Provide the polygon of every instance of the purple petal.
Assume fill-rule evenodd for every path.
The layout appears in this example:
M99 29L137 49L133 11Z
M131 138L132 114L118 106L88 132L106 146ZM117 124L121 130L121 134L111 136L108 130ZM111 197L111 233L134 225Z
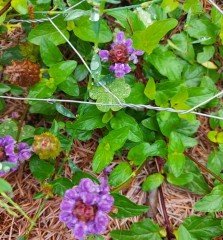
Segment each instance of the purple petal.
M73 231L74 235L76 239L80 240L84 239L85 236L87 231L87 227L84 223L78 222L80 223L75 224Z
M98 212L95 218L95 229L97 233L98 234L102 234L106 231L109 221L108 216L103 212L102 211L98 211Z
M105 50L101 50L100 49L99 54L100 57L103 62L107 62L109 58L109 51Z
M85 191L90 193L95 192L99 192L99 186L96 184L90 179L85 178L81 180L79 184L79 189L80 187L81 191Z
M116 34L115 43L119 44L124 43L125 39L125 37L124 32L119 32Z
M119 63L115 63L115 64L110 66L110 71L114 72L116 77L117 78L121 78L123 77L130 72L131 72L131 69L129 65L127 64Z

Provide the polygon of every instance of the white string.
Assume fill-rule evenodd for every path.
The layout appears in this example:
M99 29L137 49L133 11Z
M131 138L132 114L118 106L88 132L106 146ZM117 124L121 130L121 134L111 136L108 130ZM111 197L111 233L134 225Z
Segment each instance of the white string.
M131 108L144 109L159 111L164 111L176 113L181 114L186 114L185 110L178 110L171 108L166 108L158 107L150 105L136 104L132 104L122 103L122 105L113 103L103 103L86 101L76 100L66 99L40 98L19 97L7 96L1 96L0 94L0 98L5 99L19 100L26 101L38 101L52 103L60 102L61 103L71 103L86 104L90 105L109 106L121 106L127 108L127 107ZM216 119L223 120L223 117L202 113L193 111L189 112L196 115L198 115Z
M212 4L221 14L223 14L223 10L212 0L208 0L208 2Z

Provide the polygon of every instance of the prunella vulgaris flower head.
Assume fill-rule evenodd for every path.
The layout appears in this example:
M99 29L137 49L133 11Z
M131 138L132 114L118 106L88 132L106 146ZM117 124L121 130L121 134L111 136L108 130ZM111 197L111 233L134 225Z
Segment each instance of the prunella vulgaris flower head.
M106 231L109 221L108 213L111 211L114 203L114 199L110 194L108 185L107 178L104 177L100 179L100 184L94 183L91 179L85 178L80 181L79 185L65 192L65 195L60 207L61 210L60 215L60 221L64 222L69 229L71 229L76 239L80 240L85 239L86 236L91 235L95 235L102 234Z
M16 142L13 137L10 136L0 137L0 176L4 176L7 173L11 171L15 171L18 167L20 163L24 161L29 159L31 157L32 153L31 149L28 144L23 142L17 143Z
M131 72L131 68L129 64L131 61L134 65L138 63L138 56L144 55L142 54L145 52L138 50L133 49L132 41L129 37L129 39L125 39L125 36L123 32L118 32L114 41L111 45L111 49L109 51L107 50L101 50L99 51L99 55L102 61L105 62L110 62L111 64L109 70L114 73L117 78L121 78L125 75Z

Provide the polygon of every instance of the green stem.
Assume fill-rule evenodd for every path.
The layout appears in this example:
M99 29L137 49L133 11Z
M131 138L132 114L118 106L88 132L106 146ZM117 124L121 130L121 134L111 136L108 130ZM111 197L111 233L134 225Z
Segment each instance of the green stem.
M46 199L45 199L41 202L40 206L39 206L37 211L35 215L32 220L32 222L31 222L29 227L25 234L25 236L28 240L31 231L32 231L35 226L37 222L37 221L42 214L42 210L44 209L46 201L48 200Z
M3 201L1 199L0 201L0 206L5 209L8 213L14 217L18 217L18 216L15 212L11 210L9 205Z
M129 183L131 183L133 179L137 178L136 177L141 171L144 166L146 162L145 160L141 165L139 165L137 169L134 171L132 173L125 182L124 182L116 187L112 189L112 192L116 192L121 190L129 185Z
M32 223L32 219L26 214L22 208L9 197L3 192L0 193L15 209L23 216L31 223Z
M221 183L223 184L223 179L219 176L213 172L209 169L194 158L191 156L186 152L185 151L185 155L190 159L197 165L205 172L210 174L211 175Z
M29 105L27 104L23 114L18 125L18 130L16 138L17 143L19 141L22 129L23 123L27 114L29 109Z

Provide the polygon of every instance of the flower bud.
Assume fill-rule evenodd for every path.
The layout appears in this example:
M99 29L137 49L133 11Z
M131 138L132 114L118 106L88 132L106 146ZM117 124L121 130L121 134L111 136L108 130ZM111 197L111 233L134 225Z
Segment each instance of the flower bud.
M57 137L56 137L52 134L50 132L46 132L39 135L34 136L33 151L38 155L40 159L46 159L55 158L59 155L61 150L61 146L60 142Z

